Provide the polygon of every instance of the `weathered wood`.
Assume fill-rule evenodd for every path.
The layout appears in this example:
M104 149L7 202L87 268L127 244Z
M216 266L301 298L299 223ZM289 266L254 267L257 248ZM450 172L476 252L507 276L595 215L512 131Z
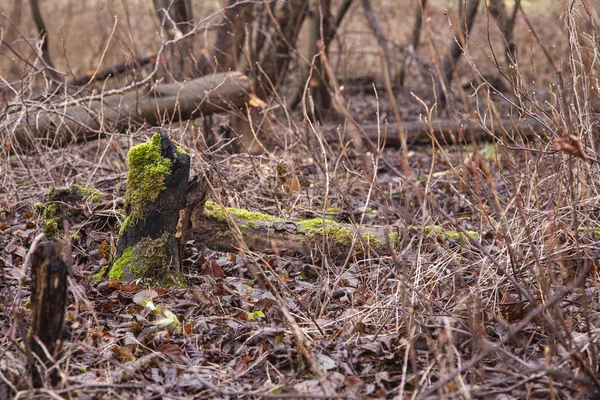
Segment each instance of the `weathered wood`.
M251 87L248 77L238 72L232 72L207 76L183 83L157 84L145 89L107 96L101 99L66 105L62 102L44 103L42 107L31 106L13 110L8 116L8 121L2 125L10 126L12 120L17 125L12 133L12 128L3 131L4 140L8 139L11 132L19 145L31 146L35 141L52 146L60 146L95 138L102 132L125 132L132 127L138 127L144 124L154 125L173 120L183 120L241 107L248 103Z
M110 268L109 279L128 282L139 279L149 279L160 284L178 283L182 281L181 263L183 258L183 247L177 234L177 228L181 210L186 208L190 165L190 156L175 146L164 132L154 135L150 141L133 147L128 154L129 171L125 199L127 217L120 232L115 261Z
M323 220L319 218L301 221L288 221L276 218L270 215L239 209L225 208L211 201L207 201L203 214L193 221L193 229L189 239L193 239L197 243L201 243L212 249L224 251L236 251L240 249L241 239L249 250L269 254L280 254L301 256L310 254L311 250L323 244L323 235L325 235L326 250L333 258L344 257L349 250L363 252L367 250L367 246L383 254L388 254L388 243L397 239L398 235L393 233L388 227L376 226L360 226L356 228L349 224L339 223L327 219ZM354 239L354 249L351 248Z
M31 303L32 307L32 323L28 338L31 350L46 366L50 366L60 350L67 294L67 280L68 270L64 245L56 240L39 244L33 254L32 261ZM44 379L36 365L30 365L33 383L35 387L42 387Z
M353 225L346 223L340 223L327 219L316 218L302 221L288 221L265 214L239 209L225 208L209 200L205 205L203 216L193 220L193 229L189 239L215 250L235 252L245 247L252 251L269 254L304 257L312 257L312 250L319 249L333 259L342 260L351 252L358 258L364 257L369 254L389 255L392 248L396 246L401 234L397 226L377 226ZM440 226L426 226L424 230L426 235L437 235L446 240L466 240L479 235L475 232L468 231L469 237L456 231L448 230ZM410 228L411 232L417 232L416 228Z
M146 55L139 56L132 60L117 64L95 71L96 70L87 71L70 82L71 85L79 86L84 85L92 81L100 81L105 80L112 76L116 76L125 72L151 63L155 63L157 55L155 53L145 54Z
M510 137L517 139L524 138L533 138L536 134L543 137L549 134L543 125L534 119L520 120L508 120L494 121L493 126L489 121L485 123L478 123L465 119L458 121L454 119L442 119L432 121L431 125L420 121L408 121L403 124L408 145L421 145L431 143L431 134L442 144L469 144L472 140L479 141L490 141L504 136L502 132L506 131ZM398 124L392 124L386 125L366 124L361 126L361 129L368 138L374 142L381 141L388 147L397 147L401 145ZM325 130L330 133L326 136L328 141L335 142L339 140L338 127ZM347 129L355 129L349 125ZM489 134L493 131L495 136Z

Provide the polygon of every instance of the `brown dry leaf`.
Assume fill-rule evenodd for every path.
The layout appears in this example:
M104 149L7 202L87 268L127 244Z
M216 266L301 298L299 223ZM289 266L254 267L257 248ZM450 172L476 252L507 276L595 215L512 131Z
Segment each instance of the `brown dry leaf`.
M575 156L584 160L587 160L587 156L583 147L580 141L576 136L569 134L570 135L565 135L553 140L554 145L558 150L563 151L571 155Z
M202 267L202 273L205 275L215 278L223 278L224 274L223 270L219 264L214 260L210 260L210 261L205 262Z
M212 305L212 302L209 296L208 296L202 291L197 289L193 289L192 291L192 295L198 304L208 306Z
M104 240L98 249L98 256L101 258L108 258L108 257L110 254L108 242L105 240Z
M169 343L162 345L158 350L158 351L167 356L172 360L176 362L181 362L183 359L183 352L180 346L170 343Z
M284 189L285 187L286 192L296 192L300 191L301 188L299 180L297 176L296 175L292 175L292 176L287 178L284 184Z
M133 361L135 358L133 354L129 348L127 347L116 346L111 349L111 351L115 354L119 356L124 360L122 361Z

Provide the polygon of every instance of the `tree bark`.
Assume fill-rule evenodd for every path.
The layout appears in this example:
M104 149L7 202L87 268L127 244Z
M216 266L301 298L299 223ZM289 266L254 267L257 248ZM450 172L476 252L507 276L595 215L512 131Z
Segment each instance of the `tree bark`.
M436 85L436 92L439 97L439 106L444 109L447 104L448 98L450 95L450 88L453 75L455 71L456 65L463 50L467 42L469 32L475 20L480 0L460 0L462 5L462 1L466 1L466 10L461 7L459 18L459 22L457 34L451 44L448 52L448 56L444 59L441 72L442 77L438 77L438 81Z
M417 51L420 43L422 22L427 5L427 0L417 0L415 8L415 19L406 58L400 71L396 79L396 81L400 87L404 87L407 70L415 57Z
M289 221L281 220L269 215L231 208L224 208L213 202L207 202L203 215L193 221L193 229L189 237L197 243L201 243L212 249L230 252L236 252L245 247L252 251L268 254L305 257L311 257L312 250L318 248L333 259L343 260L351 250L358 259L369 254L388 255L401 237L397 227L387 226L355 226L326 219L317 218L303 221ZM446 230L438 226L426 227L426 234L437 233L453 239L463 237L456 232ZM326 249L322 248L325 243Z
M315 60L315 67L316 75L313 79L316 84L312 89L312 95L317 115L320 120L325 120L332 109L332 104L330 84L329 80L330 72L326 70L329 66L327 61L328 57L330 44L335 34L335 22L332 15L331 8L332 7L331 0L317 0L317 10L313 29L319 34L315 36L319 38L317 47L318 55Z
M48 367L53 363L60 349L67 295L67 283L68 267L64 245L56 240L48 242L41 243L33 253L32 264L31 300L32 310L32 323L28 338L31 350ZM34 387L43 387L44 379L36 365L30 365L30 369ZM55 380L58 376L55 371L51 376L51 380Z
M165 285L184 282L181 265L183 257L183 246L177 233L177 229L181 211L185 209L187 203L188 183L190 164L190 156L179 149L170 140L166 134L162 133L154 135L150 141L133 147L128 154L129 171L125 199L127 217L120 231L115 260L109 271L109 279L125 282L141 279L148 279L157 284Z
M40 9L38 0L30 0L30 5L33 18L39 33L39 37L41 41L40 51L41 51L40 57L46 65L49 75L57 82L63 82L62 78L56 69L49 54L49 41L47 29Z
M224 10L223 22L223 26L219 29L212 54L211 61L216 63L215 70L219 72L225 72L236 69L245 43L247 25L251 20L252 12L254 7L254 3L245 3L236 5L237 0L228 0L228 7Z
M371 30L376 38L382 50L385 61L387 64L387 68L382 68L384 71L388 71L389 77L391 82L391 70L393 66L391 61L391 57L387 40L385 36L373 9L370 0L362 0L363 8Z
M153 0L154 6L163 27L171 39L191 31L191 27L190 23L193 19L192 9L191 7L190 0Z
M3 134L0 139L5 146L9 142L29 147L39 143L52 146L62 146L95 138L105 131L125 132L129 128L146 124L153 125L160 124L165 120L188 119L242 107L249 101L252 90L248 78L240 73L234 72L207 76L183 83L160 84L141 90L106 96L101 99L72 104L57 102L46 104L41 108L24 106L11 113L3 123Z
M431 143L432 136L442 144L469 144L472 140L479 141L490 141L495 139L489 132L495 132L495 137L501 137L505 131L512 137L519 137L532 138L538 135L551 137L550 133L545 130L543 125L533 119L519 120L512 120L508 119L499 121L495 120L492 126L491 122L478 123L465 119L458 122L454 119L441 119L432 121L431 127L420 121L412 121L404 122L403 125L408 145L421 145ZM387 147L398 147L402 145L399 135L399 128L397 124L389 124L386 129L375 124L360 126L366 137L375 142L379 140L384 141ZM329 143L339 141L338 127L332 127L326 131L330 133L326 137Z
M514 37L514 27L516 22L516 18L518 10L518 4L516 4L512 14L510 16L506 8L504 0L489 0L489 12L496 20L503 37L505 50L504 53L506 67L508 68L516 62L517 50L517 46ZM521 0L516 0L515 3L519 1Z
M152 0L162 27L170 40L175 39L191 31L193 27L193 15L190 0ZM165 61L164 65L175 80L180 81L187 77L193 77L198 76L196 68L187 61L192 55L192 44L193 36L180 40L168 49L168 57L165 57Z
M274 90L278 88L282 82L292 57L301 27L308 14L309 6L309 1L303 0L287 0L277 19L273 13L270 2L264 0L265 7L269 18L271 22L271 26L274 31L271 36L270 45L263 49L259 49L262 54L259 64L262 70L255 71L257 78L257 92L259 97L266 98L270 96Z

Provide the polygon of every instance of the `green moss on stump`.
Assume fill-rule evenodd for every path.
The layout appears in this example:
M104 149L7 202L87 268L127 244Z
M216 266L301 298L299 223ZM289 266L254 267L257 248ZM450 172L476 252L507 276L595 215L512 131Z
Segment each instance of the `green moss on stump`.
M130 149L127 156L128 160L129 171L127 181L127 189L125 199L126 206L129 207L129 214L132 223L142 218L146 205L155 200L158 196L165 188L165 177L171 173L171 160L161 156L161 146L162 140L160 134L155 133L150 141L136 145Z
M147 278L165 285L173 283L167 279L169 274L166 267L168 264L168 241L169 233L165 232L161 237L154 239L148 238L144 238L134 246L124 250L122 255L113 263L108 276L110 280L114 280L145 279ZM185 282L178 282L181 286L185 285Z

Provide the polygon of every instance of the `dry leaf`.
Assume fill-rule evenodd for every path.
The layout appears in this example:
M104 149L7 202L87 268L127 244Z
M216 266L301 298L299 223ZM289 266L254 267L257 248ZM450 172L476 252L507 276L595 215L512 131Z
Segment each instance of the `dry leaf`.
M286 192L296 192L300 191L301 188L299 180L297 176L293 175L293 176L287 178L284 184L284 189L285 187Z
M555 147L559 150L582 159L587 160L587 156L583 147L579 139L576 136L568 134L570 135L565 135L553 140Z
M110 254L108 242L105 240L104 240L98 249L98 256L101 258L108 258L108 257Z
M210 260L210 261L205 262L202 267L202 273L205 275L215 278L222 278L224 277L224 273L220 265L214 260Z

